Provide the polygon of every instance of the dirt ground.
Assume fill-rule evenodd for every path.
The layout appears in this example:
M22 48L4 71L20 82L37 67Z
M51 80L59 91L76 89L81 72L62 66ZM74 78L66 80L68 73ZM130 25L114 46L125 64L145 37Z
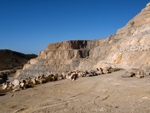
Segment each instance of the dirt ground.
M23 90L16 92L9 92L5 95L0 95L0 113L89 113L93 112L102 113L150 113L150 76L141 79L135 78L122 78L121 76L126 71L124 70L116 72L109 74L92 77L88 77L78 78L76 81L64 80L54 82L50 82L45 84L35 86L34 88L30 88L25 90Z

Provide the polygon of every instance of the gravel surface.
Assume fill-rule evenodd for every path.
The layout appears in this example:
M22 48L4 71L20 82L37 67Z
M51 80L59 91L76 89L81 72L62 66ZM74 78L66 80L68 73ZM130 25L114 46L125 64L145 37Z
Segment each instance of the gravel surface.
M50 82L45 84L35 86L34 88L30 88L25 90L23 90L16 92L9 92L5 95L0 95L0 113L92 113L90 112L104 113L150 113L150 77L146 77L141 79L135 78L124 78L120 77L125 73L125 70L114 72L114 73L97 76L92 77L88 77L78 78L76 81L64 80L54 82Z

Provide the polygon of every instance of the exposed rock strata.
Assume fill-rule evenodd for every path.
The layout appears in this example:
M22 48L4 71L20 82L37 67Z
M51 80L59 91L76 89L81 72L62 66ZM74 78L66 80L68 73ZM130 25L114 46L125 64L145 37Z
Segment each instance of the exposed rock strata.
M39 56L35 59L30 60L24 67L22 71L17 74L16 76L22 77L29 76L47 75L52 72L55 73L60 73L69 71L74 70L90 70L90 69L104 66L109 65L115 66L121 68L129 69L135 67L141 67L145 65L150 65L150 31L150 3L148 3L144 9L141 12L128 22L126 26L118 30L116 34L111 35L107 38L105 39L93 40L84 40L68 41L57 43L53 43L48 45L46 49L47 50L40 51Z

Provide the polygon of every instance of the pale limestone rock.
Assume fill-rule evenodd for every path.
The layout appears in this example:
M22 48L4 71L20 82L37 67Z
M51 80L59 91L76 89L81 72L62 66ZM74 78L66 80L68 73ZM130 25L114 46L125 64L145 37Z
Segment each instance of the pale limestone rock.
M108 74L108 72L107 68L103 68L103 74Z
M8 84L7 83L3 83L2 86L2 90L6 90L8 86Z
M16 79L11 83L15 86L19 85L19 80Z
M78 75L79 74L73 73L71 75L71 80L73 80L73 81L77 79Z
M31 82L34 84L36 84L36 77L35 77L31 79Z
M62 73L63 79L67 78L66 77L67 73L62 72L64 73Z
M79 72L78 75L78 77L85 77L86 75L86 73L84 72Z
M127 72L122 76L127 77L134 77L135 75L135 73L131 72Z
M25 83L20 83L20 88L25 89L26 87L25 88Z
M116 64L121 63L122 57L122 53L117 53L119 54L115 54L113 57L113 63Z
M101 72L103 71L100 70L96 71L97 76L98 75L101 75L103 73Z
M14 78L18 78L19 76L20 75L21 75L23 70L17 70L16 74L15 74Z
M71 81L71 75L68 75L67 73L66 78L66 79L70 79Z
M78 75L79 74L73 73L72 72L70 76L69 73L66 77L67 79L72 80L73 80L73 81L77 79Z
M38 82L39 80L40 84L46 83L46 81L45 77L39 77Z
M146 6L146 7L150 7L150 1Z
M64 77L60 76L59 75L58 80L62 80L63 78Z
M143 65L150 64L150 7L149 2L144 9L132 19L122 28L118 29L116 34L111 35L107 38L105 39L93 40L85 40L67 41L56 43L49 44L46 49L39 52L38 58L31 60L25 65L23 69L18 76L24 78L31 75L35 77L42 74L47 75L51 72L54 73L58 72L59 73L71 71L76 70L82 71L85 70L92 70L92 69L108 67L108 65L121 68L128 69L135 67L139 67ZM68 78L71 74L70 72L66 77Z
M13 92L21 90L20 89L20 85L15 85L13 88Z
M32 65L35 64L39 61L38 60L36 57L35 59L32 59L28 62Z
M8 85L7 89L10 90L12 89L14 85L13 85L11 81Z
M29 64L25 64L23 68L23 70L27 69L31 69L29 68L33 65Z
M136 75L136 78L144 78L144 76L142 75Z

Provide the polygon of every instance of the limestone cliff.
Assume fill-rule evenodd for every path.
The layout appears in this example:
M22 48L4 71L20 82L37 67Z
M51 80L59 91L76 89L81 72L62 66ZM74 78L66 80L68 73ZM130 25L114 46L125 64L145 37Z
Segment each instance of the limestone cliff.
M84 40L66 41L58 43L53 43L48 45L46 49L47 50L40 51L38 57L29 61L28 62L24 67L22 71L16 74L20 77L31 76L37 76L43 74L47 75L52 72L55 73L59 73L66 72L72 70L90 70L97 67L101 67L106 65L110 65L123 68L128 69L132 67L139 67L145 65L150 65L150 3L146 5L146 7L141 12L128 22L126 26L118 30L116 34L111 35L107 38L105 39L93 40Z

